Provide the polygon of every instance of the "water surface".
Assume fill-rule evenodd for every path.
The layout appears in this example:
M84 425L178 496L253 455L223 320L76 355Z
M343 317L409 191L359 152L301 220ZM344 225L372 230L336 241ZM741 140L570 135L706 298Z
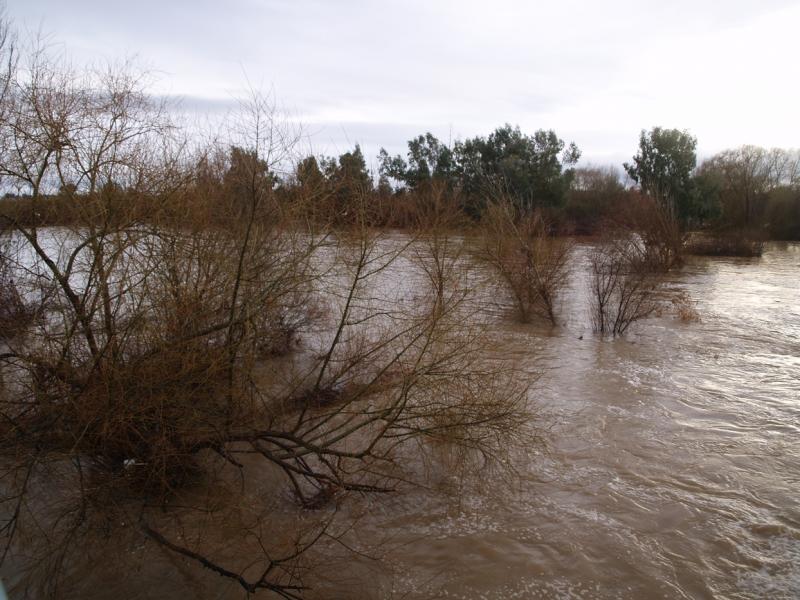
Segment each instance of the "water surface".
M638 323L624 339L604 340L592 335L584 290L586 275L578 268L561 309L564 325L554 330L534 325L514 325L503 313L510 308L497 301L486 309L495 311L506 351L542 374L534 394L546 432L547 451L532 454L516 484L489 483L455 503L434 500L421 492L371 503L373 514L364 526L408 541L408 546L393 555L394 569L358 592L328 589L325 593L420 598L798 598L800 592L800 245L771 245L761 259L696 258L670 277L668 289L686 292L695 302L702 321L686 324L670 313Z

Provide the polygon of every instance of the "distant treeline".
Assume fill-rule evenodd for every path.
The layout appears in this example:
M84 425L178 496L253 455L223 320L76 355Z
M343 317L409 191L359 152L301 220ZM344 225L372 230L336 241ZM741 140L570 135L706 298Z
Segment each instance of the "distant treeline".
M576 167L581 152L574 143L567 144L552 131L539 130L531 135L507 124L485 137L480 136L446 145L429 132L408 141L407 155L391 156L382 148L378 157L378 173L370 172L360 146L337 157L309 156L298 161L292 168L278 174L266 161L235 145L213 156L204 155L190 170L198 203L205 202L210 213L228 214L244 190L237 190L238 171L254 172L267 183L278 201L303 205L305 217L339 225L358 215L377 227L406 228L417 223L421 205L431 189L445 190L466 224L480 221L488 205L496 198L508 198L523 212L536 210L545 215L555 231L562 234L593 235L610 221L619 220L643 196L651 197L685 230L707 230L756 234L767 239L800 240L800 151L745 146L722 152L697 165L695 138L685 131L657 128L641 132L638 151L622 172L611 166ZM58 191L39 195L35 203L25 191L7 194L0 202L0 214L23 223L56 224L69 222L77 202L86 202L87 192L63 183ZM163 200L127 193L124 185L107 185L92 192L140 208L144 219L156 201L162 207Z

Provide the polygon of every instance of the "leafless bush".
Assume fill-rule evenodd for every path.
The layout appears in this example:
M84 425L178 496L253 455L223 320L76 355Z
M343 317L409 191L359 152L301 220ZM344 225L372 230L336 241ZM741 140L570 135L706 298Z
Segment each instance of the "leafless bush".
M7 254L7 245L4 241L0 241L0 340L5 340L13 337L27 328L31 323L36 313L33 303L25 301L17 288Z
M633 249L641 252L640 260L654 271L666 271L681 264L683 255L684 235L676 218L670 211L665 209L664 205L647 196L632 197L623 216L619 219L613 228L627 230L636 234L641 242Z
M697 233L691 237L687 243L686 249L689 254L704 256L726 256L757 257L762 255L764 246L763 235L756 231L731 231L721 232Z
M594 330L602 334L609 334L615 336L624 334L631 324L652 314L658 306L654 296L660 284L660 276L655 272L642 253L639 240L628 235L615 235L600 241L593 249L590 256L592 302L591 306Z
M462 259L464 247L462 236L455 234L464 223L463 215L460 209L457 195L443 183L436 182L417 193L414 229L418 237L418 242L414 247L417 263L425 274L426 281L435 300L434 311L441 312L451 299L446 298L448 293L463 294L463 279L465 275Z
M568 240L551 236L546 222L539 212L522 212L516 209L510 201L504 199L489 205L482 219L483 239L480 257L496 271L512 293L520 320L527 323L535 316L547 318L554 326L557 322L557 298L566 283L572 246Z
M34 207L54 190L64 189L76 209L72 226L45 230L36 223L8 219L14 238L11 267L16 285L48 299L46 311L23 340L11 341L0 363L5 390L0 400L0 565L14 565L16 592L57 597L83 554L107 546L116 538L140 546L143 539L171 555L235 581L250 594L263 589L291 599L302 594L301 559L320 540L337 536L329 512L295 535L284 535L268 509L256 506L278 483L262 484L265 478L279 475L301 507L319 509L350 492L386 492L418 476L419 449L427 439L449 444L485 460L502 452L526 421L526 391L502 368L486 364L480 331L465 318L462 293L454 293L446 241L439 235L423 270L432 290L414 303L396 270L408 266L411 242L385 239L371 231L357 214L336 235L302 226L308 222L277 200L271 175L292 145L293 133L283 129L269 100L255 93L230 133L228 163L214 149L193 155L136 76L114 70L80 77L40 52L34 55L27 70L12 77L0 125L0 173L29 194ZM235 523L223 545L209 542L207 516ZM242 553L230 555L230 539L241 540Z
M684 292L681 292L674 295L670 300L671 305L677 318L686 323L700 322L700 315L694 303L688 293Z

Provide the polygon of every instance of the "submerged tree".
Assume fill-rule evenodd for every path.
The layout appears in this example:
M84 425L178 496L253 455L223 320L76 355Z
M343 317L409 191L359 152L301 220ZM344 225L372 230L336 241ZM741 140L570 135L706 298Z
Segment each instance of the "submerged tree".
M658 307L655 297L661 282L661 276L653 270L647 259L647 252L636 237L616 230L604 236L591 251L589 264L591 276L590 285L591 310L592 320L595 331L603 335L619 336L625 334L632 324L651 315Z

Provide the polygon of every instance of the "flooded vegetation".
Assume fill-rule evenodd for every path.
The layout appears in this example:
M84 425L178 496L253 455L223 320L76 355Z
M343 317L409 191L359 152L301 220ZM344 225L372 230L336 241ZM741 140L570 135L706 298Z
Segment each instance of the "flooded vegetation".
M513 484L491 480L473 481L468 493L453 503L416 500L392 504L388 515L371 523L376 530L390 529L411 545L400 552L394 577L372 596L383 597L390 588L400 597L481 598L794 598L800 591L800 512L794 499L800 479L797 433L800 422L800 306L794 286L800 264L800 246L769 244L762 259L690 259L680 272L669 276L667 289L690 294L702 319L688 324L668 312L637 323L627 337L605 338L593 334L584 290L590 279L586 270L577 269L562 309L567 323L557 330L520 325L498 318L496 326L505 352L541 374L535 393L546 449L526 458L520 479ZM577 249L586 262L592 250L584 246ZM514 308L507 300L496 309L510 312Z
M336 542L321 539L304 560L314 582L306 597L427 598L524 597L603 598L657 596L751 598L767 588L773 598L791 598L800 590L796 559L800 550L800 514L793 500L800 475L798 459L800 313L795 286L800 250L796 244L769 244L761 259L692 259L661 281L655 314L634 324L627 336L605 336L593 325L592 263L597 244L577 243L559 306L561 325L553 327L546 318L519 324L515 299L491 270L461 247L454 260L475 292L463 298L462 313L480 317L483 340L479 363L452 365L460 376L491 377L484 361L501 358L526 391L528 428L514 432L512 421L495 421L503 454L471 462L445 434L422 454L419 446L393 455L404 464L392 495L337 491L336 486L292 493L268 467L232 451L247 467L248 516L271 534L318 531L320 519L336 528ZM168 561L150 544L120 547L101 536L108 568L76 561L67 588L81 597L104 597L119 567L135 569L136 578L114 583L122 593L145 597L241 597L241 587L186 561ZM428 273L418 261L429 241L393 234L379 242L381 256L403 251L379 276L376 314L429 302ZM183 538L217 550L231 564L245 565L256 561L263 551L241 530L243 513L233 517L229 499L216 498L204 518L182 516ZM372 375L368 382L345 378L292 401L321 408L356 406L344 396L369 385L390 389L397 383ZM256 372L263 384L286 366L287 357L263 359ZM301 326L294 363L323 345ZM431 408L442 426L448 421L440 374ZM670 300L688 295L700 319L684 319ZM238 484L216 466L215 485L231 494ZM470 385L466 380L453 407L460 413ZM178 495L186 501L201 491L193 486ZM447 238L452 251L466 240ZM237 491L236 513L245 508ZM319 416L309 416L309 427L315 427Z
M800 594L800 364L799 242L765 241L771 237L799 238L800 153L743 146L697 165L696 140L687 130L643 129L625 184L613 169L577 168L580 150L549 129L529 134L512 125L446 145L429 133L410 140L406 157L380 150L378 173L370 173L359 145L336 158L298 153L301 133L268 96L254 89L209 141L177 123L172 110L131 66L79 70L41 44L22 52L8 23L0 23L0 331L0 578L12 598L696 598L794 598Z

